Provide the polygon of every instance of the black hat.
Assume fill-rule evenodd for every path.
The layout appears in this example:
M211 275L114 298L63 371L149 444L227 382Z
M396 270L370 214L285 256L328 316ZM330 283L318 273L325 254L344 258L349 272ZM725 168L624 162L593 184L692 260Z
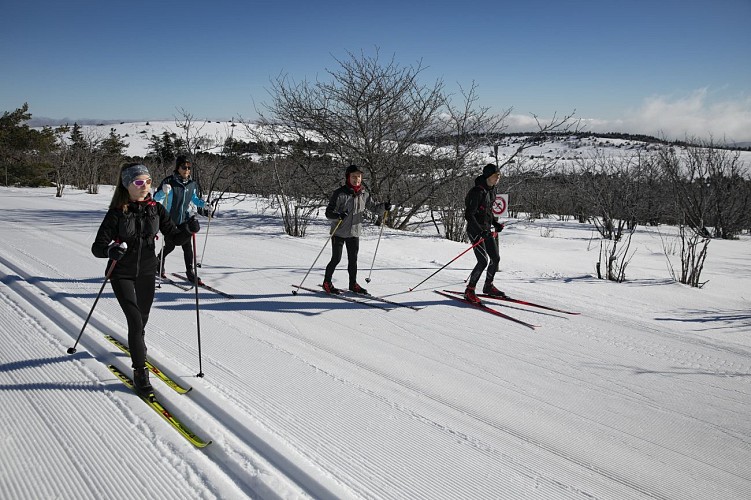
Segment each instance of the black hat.
M178 155L175 161L175 167L179 167L183 165L189 161L186 155Z
M498 166L492 163L487 163L483 169L483 177L486 179L493 175L493 174L500 173Z
M353 165L348 166L345 172L345 177L349 178L347 177L352 173L358 172L362 174L363 173L361 169L357 165L351 164Z

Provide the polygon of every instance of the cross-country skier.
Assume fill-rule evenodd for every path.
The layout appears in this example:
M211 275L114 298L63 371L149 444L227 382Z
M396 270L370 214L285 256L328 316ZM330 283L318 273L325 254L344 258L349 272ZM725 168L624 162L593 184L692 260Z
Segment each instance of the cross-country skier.
M165 205L174 224L179 225L191 219L198 225L195 215L190 214L190 204L193 203L196 207L205 208L208 203L197 196L198 184L191 178L192 163L185 155L177 156L174 173L162 180L155 193L154 200ZM194 255L192 242L189 241L182 245L187 279L191 282L195 281L193 266ZM166 240L158 272L165 278L165 257L175 249L175 245ZM199 285L203 284L199 278Z
M504 227L493 214L493 207L496 197L496 185L500 178L500 170L495 164L489 163L483 169L483 173L475 179L475 184L468 192L465 199L465 219L467 223L466 231L471 240L475 242L482 238L482 242L473 249L478 262L471 272L464 296L470 302L479 303L480 301L475 292L476 285L487 266L487 271L483 290L484 294L500 297L505 297L505 293L495 287L493 281L499 265L500 259L498 243L491 231L491 226L497 232L501 232Z
M392 207L390 202L380 203L375 203L363 186L362 182L363 174L359 166L349 165L345 172L345 184L334 191L331 197L325 212L326 217L332 221L332 231L336 229L332 237L332 257L326 268L323 285L324 290L329 293L341 293L332 283L333 274L342 257L343 248L346 244L348 261L349 290L356 293L367 294L366 290L357 283L357 257L359 249L359 238L362 233L362 226L363 212L366 208L372 211L390 211Z
M155 273L157 266L155 236L160 230L167 241L177 244L190 240L192 233L198 232L198 226L189 221L177 227L171 220L164 207L153 200L150 193L152 179L146 166L138 163L128 163L121 168L120 181L116 187L107 213L102 222L92 246L92 253L99 258L109 258L107 269L112 265L112 261L117 261L110 275L111 285L120 306L125 314L128 326L128 341L134 373L133 381L137 391L145 395L152 391L146 366L145 328L155 293Z

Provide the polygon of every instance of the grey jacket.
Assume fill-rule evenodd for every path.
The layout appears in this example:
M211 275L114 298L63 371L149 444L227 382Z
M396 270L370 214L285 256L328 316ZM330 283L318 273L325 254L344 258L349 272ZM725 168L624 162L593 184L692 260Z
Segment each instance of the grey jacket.
M363 213L366 208L374 212L383 213L385 209L385 203L375 203L367 192L363 188L359 193L355 193L354 189L346 184L334 191L331 197L325 213L327 218L332 220L331 228L332 233L339 222L340 214L347 213L341 224L336 231L335 236L343 238L356 237L360 237L362 233L362 227Z

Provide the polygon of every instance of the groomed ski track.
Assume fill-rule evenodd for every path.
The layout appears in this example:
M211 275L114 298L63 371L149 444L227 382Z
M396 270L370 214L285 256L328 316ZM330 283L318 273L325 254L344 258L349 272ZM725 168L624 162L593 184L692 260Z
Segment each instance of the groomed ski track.
M126 496L150 495L171 498L520 498L701 498L701 492L714 492L717 498L740 498L751 482L746 466L751 433L747 426L751 351L745 346L692 335L671 324L628 314L628 306L640 307L638 296L616 297L626 302L614 311L601 304L602 286L596 281L577 288L585 320L512 308L515 314L542 325L535 331L485 318L425 293L399 296L426 309L383 312L320 297L290 295L288 284L305 272L304 264L275 268L272 260L296 263L314 257L321 238L276 244L278 235L246 235L265 260L256 266L238 254L216 257L225 267L247 269L247 278L230 279L232 268L214 274L208 261L201 276L216 278L234 301L200 290L204 379L198 378L194 293L166 287L158 291L147 331L148 354L169 374L194 386L189 395L179 395L153 380L160 398L199 435L214 442L204 450L195 450L108 372L107 362L129 370L129 361L102 336L107 333L127 342L123 316L108 285L74 356L64 352L75 340L101 283L104 261L92 258L88 248L103 213L84 203L74 213L73 230L53 232L58 252L49 251L49 234L34 225L31 206L19 217L0 222L0 303L3 329L18 334L0 339L0 391L28 404L29 428L50 430L27 443L23 436L9 436L0 461L13 467L0 482L0 496L27 498L52 494L34 489L24 457L31 449L44 456L38 474L56 471L63 497L92 498L121 487L123 473L133 483ZM393 260L405 289L426 273ZM112 462L94 466L79 459L83 455L113 455ZM159 478L145 486L137 479L150 469ZM222 238L220 219L212 225L212 238ZM684 402L693 398L707 408L698 412ZM174 266L182 261L178 250L167 262ZM303 247L306 258L294 257Z

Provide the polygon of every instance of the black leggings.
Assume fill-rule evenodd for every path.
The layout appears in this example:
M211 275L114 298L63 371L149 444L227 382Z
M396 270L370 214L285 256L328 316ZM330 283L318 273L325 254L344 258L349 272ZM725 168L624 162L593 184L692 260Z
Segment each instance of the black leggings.
M341 259L344 245L346 244L348 261L349 285L351 286L356 283L357 273L357 257L359 250L359 237L342 238L337 236L332 236L332 258L326 268L324 281L331 281L334 272Z
M481 277L483 270L487 267L486 283L492 283L499 266L500 258L497 240L494 238L488 238L473 249L478 262L471 272L468 285L474 287Z
M136 278L112 278L111 283L115 295L126 317L128 326L128 342L133 368L144 368L146 360L145 329L149 316L150 309L155 295L155 280L153 274L145 273Z
M193 245L192 240L182 245L186 270L189 274L193 274L194 258ZM166 260L166 256L173 251L177 247L173 244L169 243L165 243L161 260L160 264L161 268L160 271L164 273L164 263Z

